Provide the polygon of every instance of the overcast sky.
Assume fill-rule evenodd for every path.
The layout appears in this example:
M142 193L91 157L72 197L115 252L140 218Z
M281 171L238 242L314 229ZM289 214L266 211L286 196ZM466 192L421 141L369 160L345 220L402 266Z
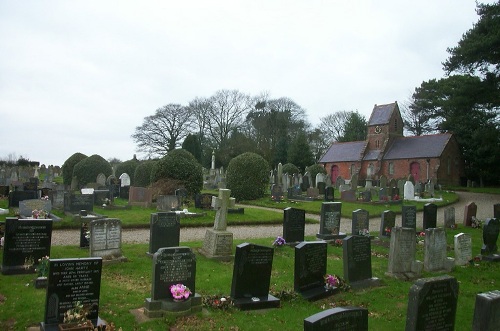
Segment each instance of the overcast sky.
M368 1L271 0L223 1L212 0L152 1L90 1L0 0L0 160L13 155L48 165L60 165L75 152L129 161L135 154L142 159L131 136L146 116L152 115L158 107L171 103L186 105L196 97L210 97L219 89L235 89L252 96L267 91L271 98L289 97L305 109L310 123L318 126L321 117L340 110L359 111L367 120L375 104L407 101L415 88L423 81L444 76L441 63L448 57L447 48L456 46L461 37L478 19L474 0Z

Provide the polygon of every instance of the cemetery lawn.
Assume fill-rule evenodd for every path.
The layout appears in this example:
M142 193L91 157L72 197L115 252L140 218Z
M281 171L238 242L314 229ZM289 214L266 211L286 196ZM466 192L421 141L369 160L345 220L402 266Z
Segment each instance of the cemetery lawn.
M122 246L124 256L128 258L128 262L103 265L99 315L103 319L127 330L302 330L304 318L326 309L338 306L362 306L369 310L369 330L404 330L409 290L414 281L401 281L384 276L388 266L388 240L373 239L371 244L373 276L381 279L385 286L366 290L342 292L328 298L310 303L293 293L294 263L294 248L287 246L275 248L271 282L271 294L281 298L281 308L243 312L233 308L225 311L204 305L203 312L188 317L155 319L139 323L131 312L139 310L144 306L144 300L151 296L152 260L146 255L148 244L126 244ZM0 274L0 330L15 330L24 331L27 327L36 325L44 319L45 290L33 288L34 274L5 276ZM456 277L459 283L459 293L455 329L459 331L471 329L476 294L499 289L500 263L481 262L463 267L456 267L449 275ZM192 248L197 257L196 292L206 298L217 298L230 295L233 266L232 262L227 263L211 260L198 253L202 242L186 242L181 244ZM465 228L459 224L457 229L447 230L448 256L453 257L453 236L461 231L472 235L473 255L477 255L480 251L482 240L482 229ZM328 245L327 273L343 277L342 247ZM65 258L88 257L88 251L73 246L52 246L50 258ZM265 238L250 241L256 244L270 246L275 238ZM423 245L417 245L417 259L423 261ZM441 273L424 273L423 277L439 276ZM305 237L310 241L315 241L315 237ZM236 239L234 245L245 242Z

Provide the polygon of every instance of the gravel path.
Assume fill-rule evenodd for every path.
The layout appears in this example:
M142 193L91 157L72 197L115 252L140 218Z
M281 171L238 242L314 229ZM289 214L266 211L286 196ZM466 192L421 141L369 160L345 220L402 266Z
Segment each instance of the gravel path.
M456 192L459 196L459 201L452 205L455 209L455 218L457 224L462 224L464 215L465 206L473 201L477 206L477 219L493 218L493 205L500 202L500 195L472 193L466 192ZM273 225L261 226L228 226L227 230L233 233L234 239L273 238L284 233L282 225ZM52 245L79 245L79 230L53 230L52 241ZM122 234L122 243L148 243L150 233L149 229L123 229ZM180 242L195 241L200 241L204 239L207 228L181 228L180 237ZM305 231L305 236L314 236L319 231L319 215L307 214L305 217L317 220L318 224L306 224ZM378 232L380 225L380 218L370 218L370 231ZM350 219L341 218L341 232L350 233ZM444 221L444 208L438 208L438 225L443 225ZM422 211L417 214L417 227L422 227ZM401 225L401 215L396 215L396 225ZM269 209L281 213L283 210ZM246 208L262 208L258 207L243 206Z

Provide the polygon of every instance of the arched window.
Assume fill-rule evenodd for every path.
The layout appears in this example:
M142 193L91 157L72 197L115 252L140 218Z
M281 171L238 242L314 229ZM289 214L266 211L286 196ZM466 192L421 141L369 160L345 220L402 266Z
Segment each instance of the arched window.
M394 166L393 162L389 162L389 174L392 175L394 174Z

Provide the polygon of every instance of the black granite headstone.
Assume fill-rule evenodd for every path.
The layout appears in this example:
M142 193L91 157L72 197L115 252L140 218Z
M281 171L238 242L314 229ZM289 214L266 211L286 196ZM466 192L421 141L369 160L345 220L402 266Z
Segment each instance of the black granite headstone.
M367 210L361 209L357 209L352 212L352 225L351 234L354 235L360 235L369 236L369 213Z
M3 275L35 273L35 266L40 258L50 255L52 228L53 220L48 220L30 219L26 220L8 217L6 217L4 243L2 267L1 271Z
M236 246L235 259L234 263L231 290L231 295L234 305L243 310L278 307L281 301L269 293L270 283L274 250L273 248L249 243L244 243Z
M453 277L447 275L443 276L419 279L410 287L409 295L406 322L406 331L422 330L437 331L451 331L455 330L455 320L459 287L457 280Z
M500 219L500 203L496 204L494 204L493 207L493 212L494 216L493 217L497 219Z
M179 246L180 236L180 216L175 212L160 212L156 213L152 213L150 219L150 229L149 252L150 255L154 254L159 249L165 247L175 247Z
M436 228L437 226L437 205L430 203L428 203L424 205L423 212L423 228L424 230L430 228Z
M395 222L396 216L395 212L390 210L387 210L382 213L380 229L379 234L380 237L390 237L391 235L392 230L395 226Z
M372 279L371 253L371 245L370 238L363 236L349 236L343 239L343 264L344 276L348 282L352 283Z
M323 202L321 208L320 224L320 228L319 233L315 236L318 238L327 240L332 239L337 239L345 237L345 233L340 233L340 226L341 212L342 202Z
M319 191L320 196L325 194L326 184L325 182L319 182L317 183L317 187Z
M77 194L65 193L64 200L64 212L78 212L82 210L93 211L94 201L94 194Z
M36 199L38 198L37 193L37 191L11 191L9 194L9 200L8 207L11 208L15 207L19 207L19 201L30 199Z
M498 253L498 249L497 242L500 230L500 220L493 218L491 219L486 219L486 220L483 226L483 245L481 249L481 254L483 259L491 261L500 261L500 256Z
M337 307L335 308L328 309L304 319L304 331L343 331L347 330L358 331L368 331L368 311L366 308L350 307Z
M333 202L334 200L334 187L330 186L325 188L324 201L329 202Z
M480 293L476 295L473 321L472 330L477 331L500 330L500 291L498 290L488 292Z
M283 237L287 243L293 243L300 242L304 241L305 221L305 210L288 207L284 209L283 233Z
M416 206L412 205L403 205L402 208L402 227L407 228L412 228L416 230L416 223L417 211Z

